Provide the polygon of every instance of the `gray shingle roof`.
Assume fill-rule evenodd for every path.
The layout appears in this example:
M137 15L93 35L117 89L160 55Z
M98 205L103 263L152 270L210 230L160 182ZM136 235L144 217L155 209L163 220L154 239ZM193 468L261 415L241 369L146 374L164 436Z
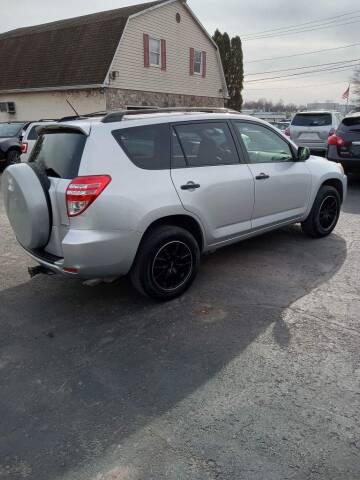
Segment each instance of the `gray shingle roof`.
M53 87L69 87L73 86L102 84L104 81L129 16L137 13L162 3L167 0L155 1L45 24L18 29L0 34L0 91L23 89L37 89Z

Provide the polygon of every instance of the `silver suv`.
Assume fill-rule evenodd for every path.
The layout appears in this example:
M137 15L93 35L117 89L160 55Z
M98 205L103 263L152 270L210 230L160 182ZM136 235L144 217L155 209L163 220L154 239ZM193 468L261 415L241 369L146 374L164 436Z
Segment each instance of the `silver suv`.
M15 164L4 171L2 187L7 215L19 242L40 265L37 271L54 272L87 280L111 280L129 273L135 287L141 292L156 299L165 300L172 299L185 291L195 278L202 254L285 225L300 222L305 233L313 237L322 237L330 234L338 220L341 205L346 193L347 182L341 166L321 158L311 157L307 148L298 148L277 130L261 120L222 110L210 112L198 111L145 111L112 113L97 119L73 121L48 126L42 130L28 163Z
M285 131L298 146L308 146L312 151L325 152L327 149L327 143L329 136L333 135L340 124L343 116L338 112L330 111L306 111L296 113L291 122L290 127Z

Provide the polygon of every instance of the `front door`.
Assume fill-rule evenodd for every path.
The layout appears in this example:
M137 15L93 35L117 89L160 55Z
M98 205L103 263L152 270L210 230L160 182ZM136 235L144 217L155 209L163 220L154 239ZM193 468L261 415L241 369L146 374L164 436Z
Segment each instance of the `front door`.
M251 219L254 203L254 182L252 174L247 164L240 162L236 147L229 126L226 121L212 121L175 124L172 128L172 168L171 173L173 182L184 208L198 217L201 221L206 231L208 245L214 245L248 232L251 228Z
M301 218L307 209L311 187L311 175L305 162L297 161L289 144L280 134L265 125L244 121L234 121L235 129L247 152L250 169L253 175L255 183L255 203L252 218L252 225L254 229L280 224L284 222Z

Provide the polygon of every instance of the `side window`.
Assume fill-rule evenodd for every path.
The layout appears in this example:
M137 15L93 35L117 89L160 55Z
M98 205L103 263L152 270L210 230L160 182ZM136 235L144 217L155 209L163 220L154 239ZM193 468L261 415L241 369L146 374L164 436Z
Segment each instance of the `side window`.
M219 122L209 123L198 123L177 125L175 129L182 147L182 151L184 152L188 166L195 167L225 165L238 164L239 161L234 142L227 124Z
M250 163L265 163L290 162L294 161L292 152L289 144L274 132L267 128L257 124L245 122L234 122L236 127L248 153Z
M37 140L38 136L38 134L36 130L38 126L33 126L35 127L32 127L28 135L27 139L30 140Z
M116 130L112 131L112 134L129 158L137 167L150 170L170 169L170 145L169 124L161 124L159 125L154 125L135 127Z

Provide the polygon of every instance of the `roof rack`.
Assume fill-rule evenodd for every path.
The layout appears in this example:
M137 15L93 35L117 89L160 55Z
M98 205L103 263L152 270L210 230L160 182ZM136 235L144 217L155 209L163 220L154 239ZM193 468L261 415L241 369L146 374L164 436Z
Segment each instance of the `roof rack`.
M149 109L127 110L122 110L114 112L109 113L102 118L102 123L109 123L122 121L125 116L131 116L161 113L202 113L224 113L239 114L240 112L231 109L223 108L199 107L170 107L166 108Z

